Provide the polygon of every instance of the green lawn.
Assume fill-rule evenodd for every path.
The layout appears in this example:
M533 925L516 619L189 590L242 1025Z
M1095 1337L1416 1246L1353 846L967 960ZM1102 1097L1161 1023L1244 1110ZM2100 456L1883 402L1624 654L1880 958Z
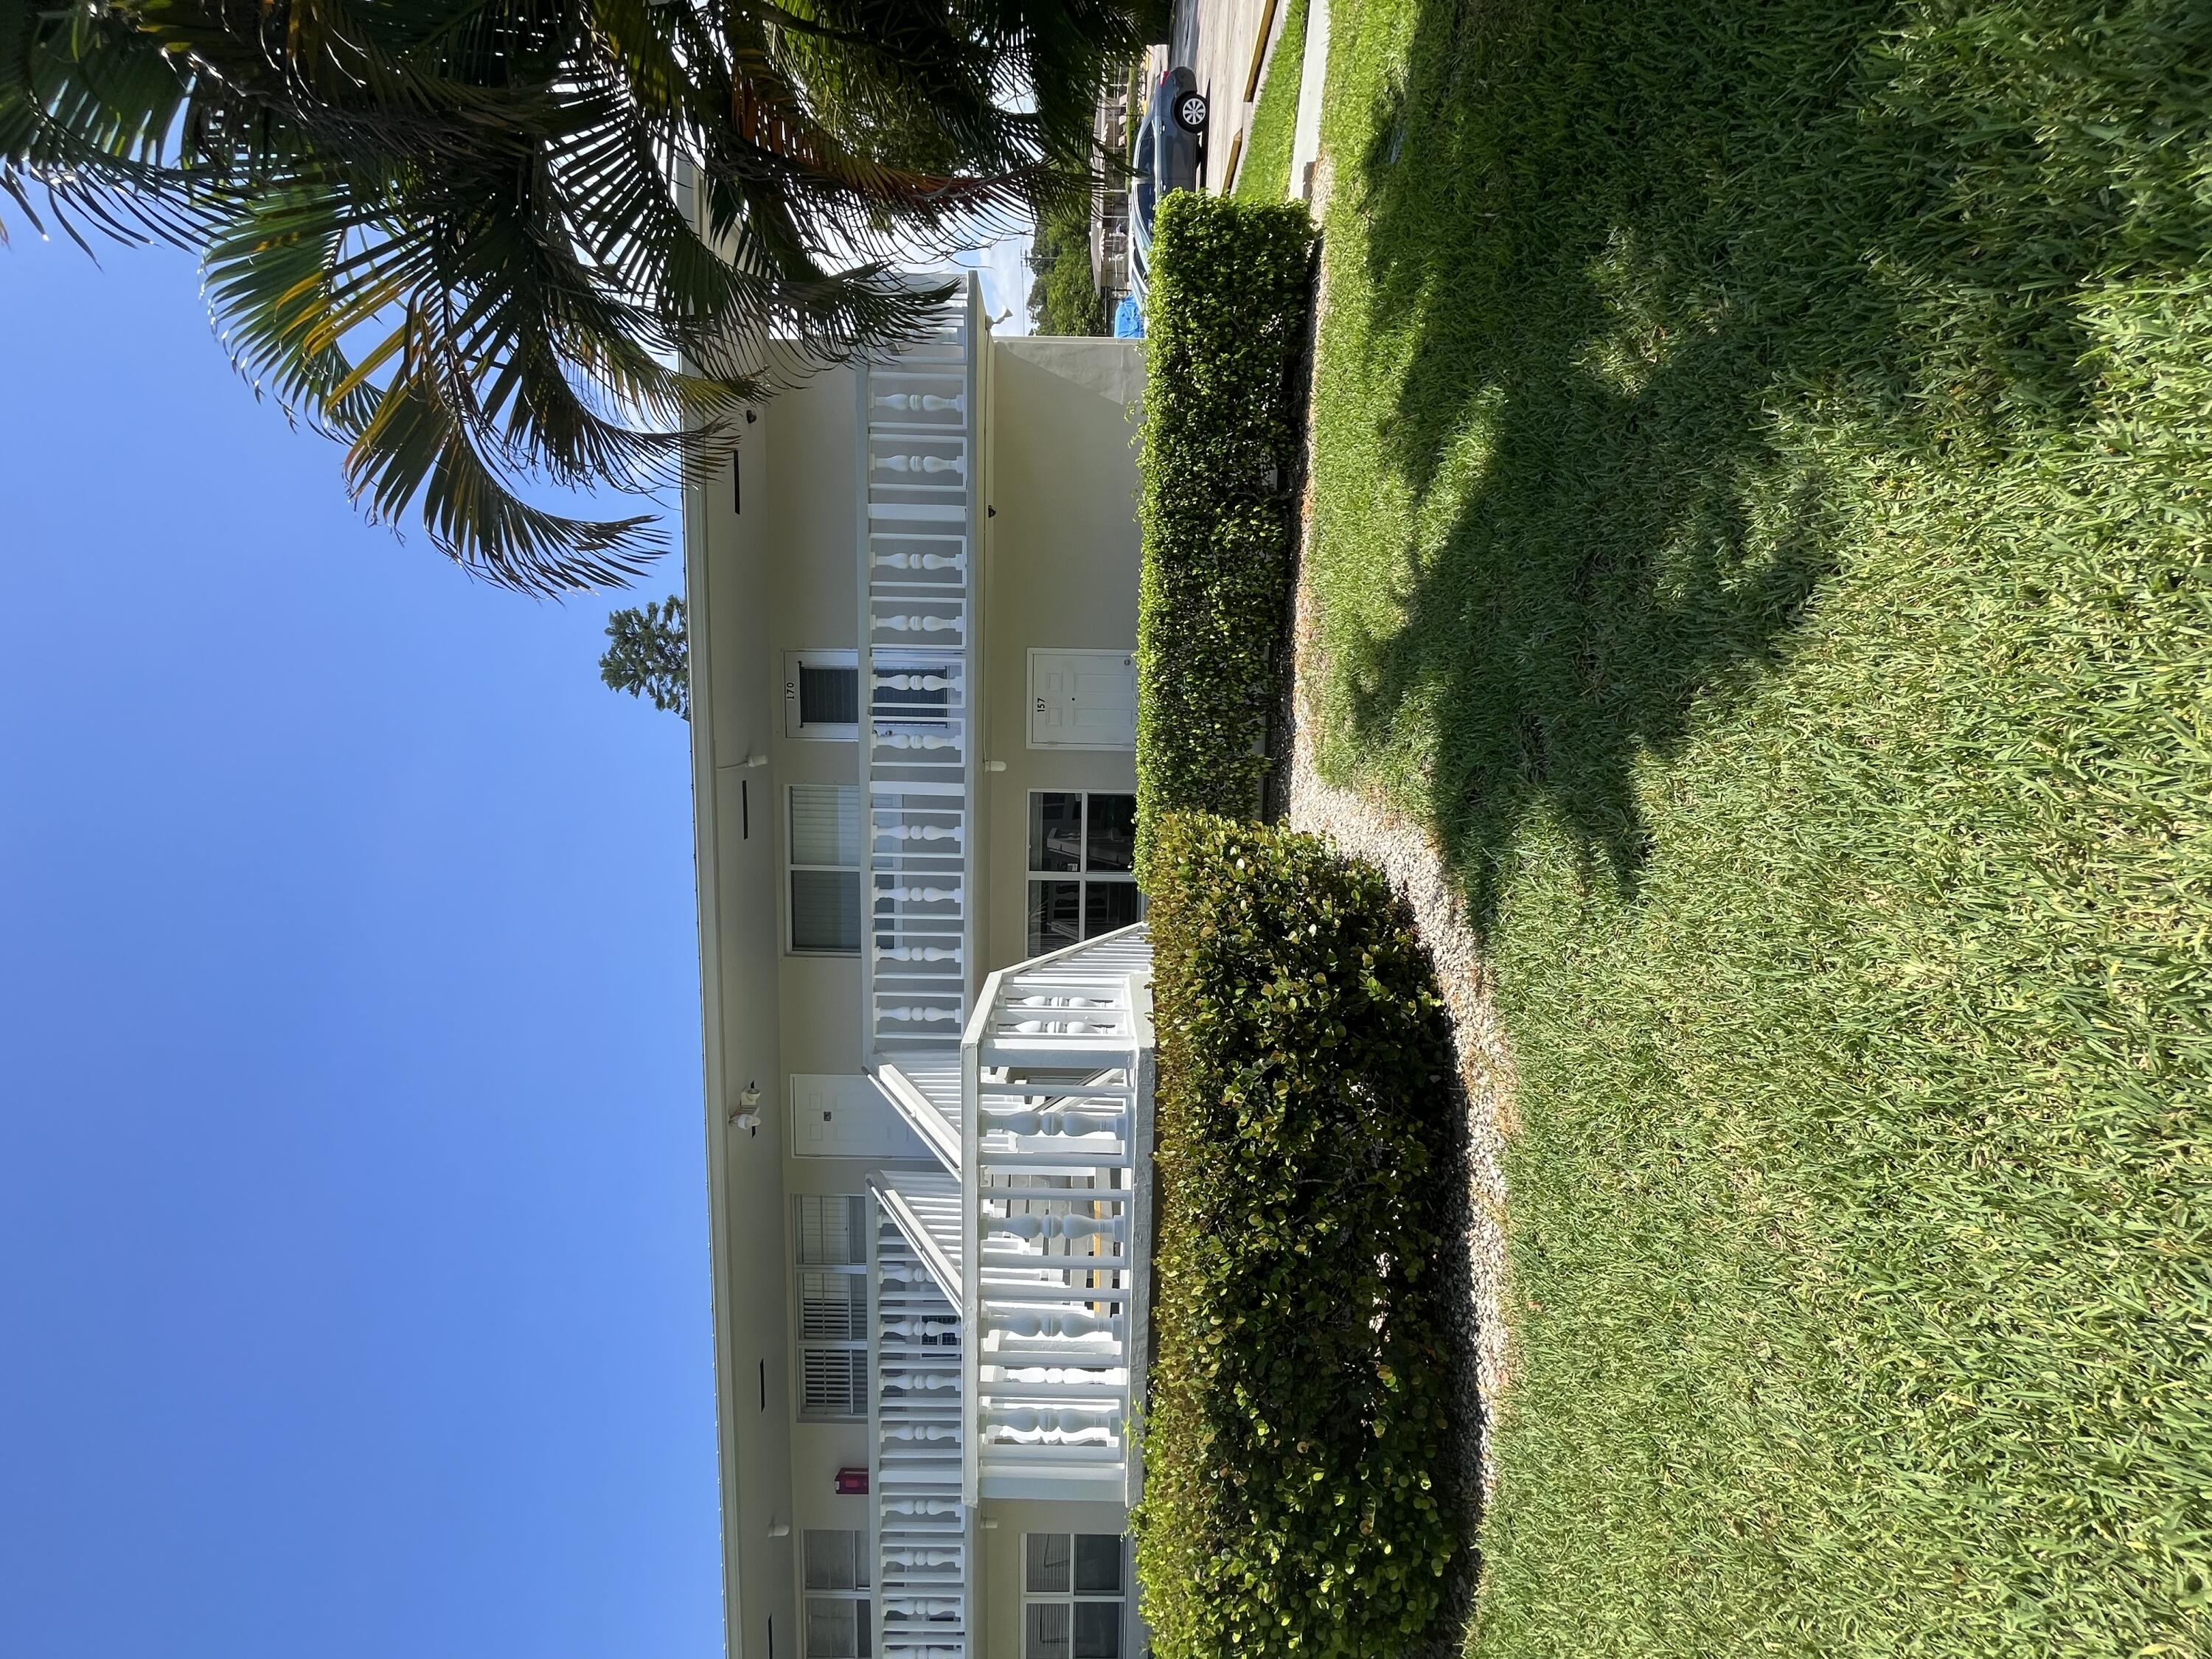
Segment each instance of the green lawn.
M1519 3L1337 0L1324 144L1334 164L1315 406L1316 520L1308 559L1324 608L1323 765L1436 826L1488 937L1519 1078L1511 1182L1514 1366L1472 1644L1498 1655L2212 1653L2212 14L2200 4Z
M1246 150L1232 191L1240 198L1258 202L1282 201L1288 196L1308 14L1307 0L1289 0L1283 30L1270 57L1255 108Z

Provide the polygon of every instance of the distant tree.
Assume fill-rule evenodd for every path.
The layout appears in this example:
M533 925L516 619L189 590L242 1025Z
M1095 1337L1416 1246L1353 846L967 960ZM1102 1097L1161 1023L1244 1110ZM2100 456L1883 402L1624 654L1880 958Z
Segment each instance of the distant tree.
M1087 197L1064 204L1039 220L1029 263L1036 275L1028 300L1030 314L1042 332L1053 335L1095 336L1107 332L1105 310L1093 276L1090 254L1090 204Z
M612 642L599 661L603 682L613 690L650 698L655 708L689 719L688 648L684 600L672 595L665 601L613 611L605 632Z

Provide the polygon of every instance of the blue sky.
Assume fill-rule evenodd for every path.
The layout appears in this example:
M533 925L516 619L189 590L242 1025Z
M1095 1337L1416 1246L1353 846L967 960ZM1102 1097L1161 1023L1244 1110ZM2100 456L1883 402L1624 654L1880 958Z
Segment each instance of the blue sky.
M175 253L37 245L20 224L0 262L0 1652L16 1659L707 1657L720 1648L696 975L684 726L597 683L606 599L544 605L471 583L425 543L365 526L343 500L336 449L256 404L210 337L190 262ZM680 581L673 556L641 598Z

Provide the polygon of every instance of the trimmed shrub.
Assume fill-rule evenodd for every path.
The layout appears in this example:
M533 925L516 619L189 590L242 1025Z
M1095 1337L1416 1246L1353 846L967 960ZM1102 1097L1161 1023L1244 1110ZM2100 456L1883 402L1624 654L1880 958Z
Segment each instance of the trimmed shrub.
M1452 1164L1447 1151L1454 1097L1449 1034L1425 951L1381 873L1301 833L1178 814L1156 825L1150 897L1158 1039L1154 1346L1144 1435L1146 1489L1135 1515L1137 1563L1158 1659L1401 1655L1428 1632L1442 1607L1458 1510L1438 1266Z
M1279 647L1286 632L1299 425L1291 396L1310 303L1315 234L1304 206L1171 192L1158 211L1149 289L1140 518L1143 554L1138 636L1138 870L1146 871L1154 825L1164 812L1188 809L1249 818L1257 807L1268 719L1279 690Z

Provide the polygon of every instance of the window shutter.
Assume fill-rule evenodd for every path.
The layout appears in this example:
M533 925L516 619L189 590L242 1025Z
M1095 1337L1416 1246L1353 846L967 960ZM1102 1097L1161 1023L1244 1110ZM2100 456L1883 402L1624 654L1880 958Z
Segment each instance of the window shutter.
M866 1278L867 1200L851 1194L799 1194L794 1197L801 1416L805 1418L862 1418L866 1413L868 1285Z
M791 863L804 866L858 867L861 860L860 814L858 787L847 785L800 785L791 787Z
M797 1200L799 1263L808 1266L861 1265L866 1261L865 1200L857 1195L830 1194L799 1194Z
M858 1417L866 1415L866 1401L864 1382L866 1357L865 1349L807 1347L802 1349L802 1409L805 1415L823 1417Z
M803 1272L800 1275L800 1333L802 1340L830 1341L866 1340L866 1286L860 1275L845 1273Z

